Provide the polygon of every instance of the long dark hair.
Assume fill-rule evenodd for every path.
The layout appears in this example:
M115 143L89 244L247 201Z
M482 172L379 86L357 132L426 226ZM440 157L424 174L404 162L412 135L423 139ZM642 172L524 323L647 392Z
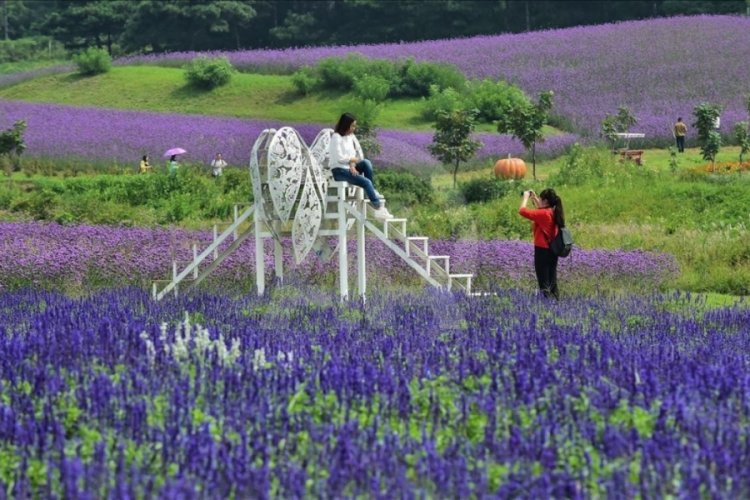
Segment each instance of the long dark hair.
M547 202L550 208L552 208L555 222L558 227L565 227L565 219L563 203L561 199L552 188L547 188L540 193L539 197Z
M334 130L336 134L337 133L342 136L346 135L349 131L351 124L356 121L356 117L352 114L347 112L342 114L337 123Z

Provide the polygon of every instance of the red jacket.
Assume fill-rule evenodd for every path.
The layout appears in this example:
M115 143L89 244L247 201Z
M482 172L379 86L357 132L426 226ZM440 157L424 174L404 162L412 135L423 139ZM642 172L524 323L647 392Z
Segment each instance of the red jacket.
M558 230L554 220L554 212L552 208L531 209L523 207L519 209L519 214L524 217L533 221L532 227L534 247L549 248L549 242L556 237Z

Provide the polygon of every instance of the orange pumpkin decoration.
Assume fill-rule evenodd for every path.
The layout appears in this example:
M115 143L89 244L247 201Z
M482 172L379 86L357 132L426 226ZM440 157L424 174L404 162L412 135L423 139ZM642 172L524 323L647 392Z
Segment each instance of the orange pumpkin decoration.
M527 169L524 161L518 158L511 158L510 155L505 159L501 159L496 162L494 166L494 172L496 177L504 179L522 179L525 177Z

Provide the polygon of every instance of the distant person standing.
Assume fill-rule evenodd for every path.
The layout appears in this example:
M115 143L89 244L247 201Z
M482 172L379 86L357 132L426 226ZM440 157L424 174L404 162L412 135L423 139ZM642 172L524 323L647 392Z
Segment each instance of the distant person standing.
M139 170L140 173L147 173L152 171L152 167L149 162L149 156L144 154L140 163Z
M222 158L222 153L216 153L215 157L210 164L212 168L212 177L219 177L223 174L223 169L227 166L227 162Z
M674 126L674 134L678 151L679 152L684 152L685 141L685 137L687 132L687 127L680 116Z
M177 155L171 155L170 159L168 162L167 169L169 174L172 175L176 175L176 173L180 166L177 160Z

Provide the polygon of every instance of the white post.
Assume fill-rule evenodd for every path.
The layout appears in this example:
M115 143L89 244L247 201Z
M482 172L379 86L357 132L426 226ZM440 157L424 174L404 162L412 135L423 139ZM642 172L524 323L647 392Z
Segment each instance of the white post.
M283 283L283 248L281 243L278 239L274 238L274 253L275 275L279 283ZM280 223L274 222L276 234L280 234Z
M340 292L341 300L348 300L349 293L348 288L348 262L347 239L347 216L345 207L346 201L346 188L340 188L338 191L338 200L337 204L338 214L338 230L339 268L339 274Z
M359 199L356 204L363 218L357 221L357 252L358 274L358 286L359 294L363 301L365 300L366 290L366 267L365 244L365 229L364 218L367 216L365 200Z
M194 279L198 279L198 273L197 256L198 258L197 245L193 243L192 251L193 249L193 265L194 263L193 275Z
M233 223L236 225L237 221L238 217L238 206L235 204L233 207ZM238 235L237 227L235 226L234 230L233 231L233 238L236 242Z
M256 278L256 282L257 292L259 296L264 295L265 281L264 252L264 243L261 234L261 225L265 223L262 217L258 217L254 225L255 239L255 256ZM256 202L256 215L259 215L258 206Z
M173 272L172 281L175 283L174 288L174 294L176 298L178 295L178 284L176 283L177 273L177 265L176 261L173 260Z
M213 239L214 243L217 240L218 236L218 230L217 225L213 225ZM213 253L214 259L215 261L218 257L218 248L219 247L215 248Z

